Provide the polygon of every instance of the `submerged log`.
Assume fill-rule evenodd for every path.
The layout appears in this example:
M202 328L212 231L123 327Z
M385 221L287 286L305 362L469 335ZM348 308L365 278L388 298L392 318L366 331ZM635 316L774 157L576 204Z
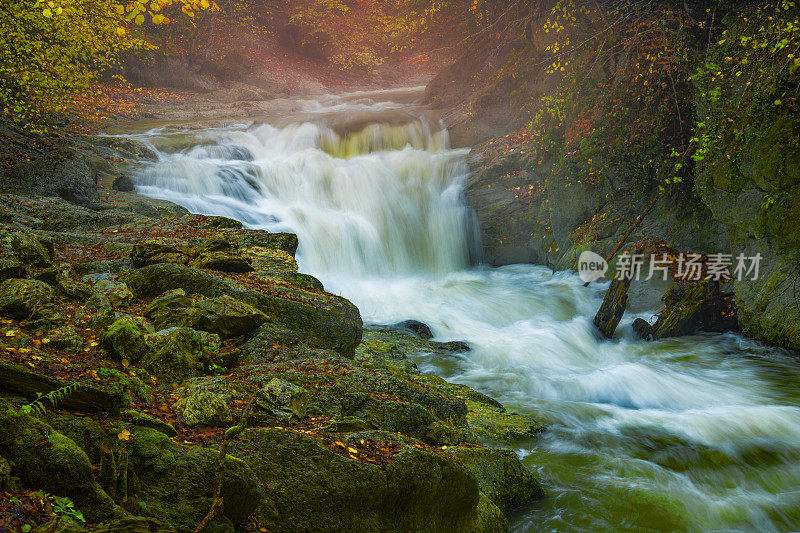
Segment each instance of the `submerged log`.
M44 395L53 391L61 389L74 383L28 371L21 367L0 361L0 390L11 391L24 396L31 400L36 399L38 393ZM115 391L106 390L93 385L80 383L77 388L59 399L56 406L80 411L95 412L100 411L118 414L123 400L123 390ZM43 404L47 408L54 407L48 399L42 399Z

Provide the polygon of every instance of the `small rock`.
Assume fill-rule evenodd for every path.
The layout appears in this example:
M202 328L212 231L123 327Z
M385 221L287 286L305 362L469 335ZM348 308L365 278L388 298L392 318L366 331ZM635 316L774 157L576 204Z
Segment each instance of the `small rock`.
M9 279L0 284L0 315L21 320L29 317L38 308L52 301L55 295L53 289L45 283L35 280Z
M211 392L207 391L198 391L188 397L182 407L182 412L185 423L189 426L222 426L230 424L233 419L229 408L223 399Z
M305 389L292 383L276 378L274 378L262 388L262 395L267 404L274 411L280 414L292 414L300 419L305 417L311 397L309 392Z
M94 288L107 297L113 308L127 307L133 299L133 294L125 283L110 281L112 280L104 279L95 283Z
M128 318L124 318L116 321L110 326L107 332L102 335L100 339L103 346L109 353L112 357L118 361L127 360L129 363L134 364L141 360L148 352L148 347L145 341L145 334L136 322Z
M140 360L140 365L157 378L163 383L179 383L190 377L195 376L198 372L199 363L203 348L199 333L189 328L182 327L170 332L155 342L146 355Z
M112 185L113 190L125 192L131 192L135 191L135 187L133 181L130 176L123 174L115 179Z
M48 333L49 345L53 348L77 353L82 349L84 342L83 338L77 333L73 327L69 326L57 328Z
M408 331L421 338L427 340L433 338L433 334L429 326L422 322L415 320L407 320L391 325L392 328Z

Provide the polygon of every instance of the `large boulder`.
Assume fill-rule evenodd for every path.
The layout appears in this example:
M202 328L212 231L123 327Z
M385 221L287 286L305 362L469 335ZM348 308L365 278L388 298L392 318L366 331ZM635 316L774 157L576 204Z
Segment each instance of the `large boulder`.
M271 319L299 333L303 341L311 347L331 349L351 358L362 336L362 321L358 309L346 299L330 294L289 285L271 284L262 286L258 292L236 288L231 281L219 278L199 269L172 264L158 264L140 268L126 276L124 280L138 298L157 296L169 290L178 289L212 298L227 295L239 301L250 305L269 315Z
M71 148L60 148L31 161L12 166L0 174L0 189L7 192L36 196L60 197L74 203L93 203L98 201L99 197L96 185L95 172L89 157Z
M148 469L140 473L141 488L136 495L137 499L145 503L147 514L169 524L180 533L192 533L210 508L217 479L216 474L220 451L200 448L187 452L176 450L173 461L167 469L157 472ZM221 462L222 476L221 494L224 504L206 531L234 532L234 525L244 521L264 502L265 496L262 482L245 462L229 455Z
M338 454L308 436L278 429L251 429L231 444L231 453L242 457L265 484L271 487L269 494L271 505L260 508L256 514L266 528L276 533L300 531L334 532L339 531L503 531L507 526L501 512L489 502L484 508L476 478L467 470L442 456L410 447L402 448L384 469L372 464Z
M4 402L0 402L0 455L8 459L13 465L12 475L21 478L26 487L46 491L55 495L70 497L90 521L97 522L111 517L116 509L113 502L94 480L91 464L86 454L70 439L55 430L50 426L27 414L15 411Z
M47 284L37 280L17 279L9 279L0 284L0 315L15 319L25 319L32 315L36 309L51 302L55 295L53 289Z

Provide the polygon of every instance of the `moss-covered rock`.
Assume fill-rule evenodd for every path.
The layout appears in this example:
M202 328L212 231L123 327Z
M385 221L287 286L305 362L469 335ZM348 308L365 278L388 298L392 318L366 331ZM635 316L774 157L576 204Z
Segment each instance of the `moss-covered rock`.
M525 505L545 495L537 479L531 472L527 470L513 451L509 450L490 448L457 446L447 448L447 452L476 476L481 491L485 494L503 511L507 513L517 507Z
M193 531L211 507L213 493L217 478L216 473L219 451L206 449L195 449L189 452L180 452L175 455L175 460L169 469L159 472L144 471L140 477L141 489L135 493L143 514L155 517L175 528L180 533L189 533ZM233 532L233 525L246 520L265 499L262 483L244 461L228 455L222 463L222 489L223 507L207 531L224 532Z
M18 260L26 265L37 267L48 266L51 262L50 254L34 235L23 229L19 228L0 231L0 247L12 253Z
M278 378L273 378L261 389L261 401L265 403L272 412L277 415L283 417L289 417L294 416L301 419L305 417L310 402L311 396L307 390L294 384Z
M20 477L25 485L32 489L41 489L56 495L70 497L89 520L98 521L109 518L116 512L113 502L94 480L90 462L86 454L70 439L31 416L16 411L4 403L0 403L0 453L14 464L13 474Z
M199 269L183 267L175 264L157 264L138 269L126 277L125 281L138 298L160 295L169 290L181 289L190 294L199 294L212 298L227 295L239 301L250 305L269 315L271 319L297 332L310 347L332 349L346 356L353 356L355 348L361 340L362 323L359 311L352 303L338 296L289 285L272 284L261 287L259 291L244 290L236 287L232 281L219 278Z
M238 336L251 332L269 319L265 313L254 307L226 295L215 298L205 298L196 302L195 307L200 311L198 325L200 329L217 334L223 339Z
M195 392L185 399L178 402L177 407L181 410L185 423L189 426L225 426L230 425L233 420L231 412L226 402L219 396L209 391L200 390Z
M271 489L268 493L270 504L262 506L257 513L263 524L273 532L312 530L326 532L348 530L361 531L502 531L487 524L506 524L502 516L491 504L485 511L479 511L481 499L476 479L470 472L443 457L411 447L403 449L385 469L342 456L321 445L311 437L282 430L254 429L247 431L231 445L231 452L242 457Z
M73 327L69 326L66 326L54 329L48 333L49 343L51 347L59 350L63 350L75 353L79 352L82 348L84 343L83 337L79 335Z
M252 263L248 258L237 254L220 251L210 251L200 254L191 264L195 267L224 272L241 273L249 272L254 270Z
M8 279L0 284L0 315L16 319L24 319L29 317L35 310L52 301L55 295L53 289L46 284L38 280L16 279Z
M114 322L100 338L101 343L111 356L118 361L126 360L132 364L139 362L148 352L148 346L145 339L145 333L136 321L128 318L123 318Z
M192 259L191 253L176 240L160 238L155 239L150 239L134 244L133 248L130 255L132 263L136 268L140 267L162 263L175 263L185 265L189 263Z
M133 295L126 284L112 281L113 280L103 279L94 284L94 289L101 293L106 297L113 308L126 307L130 304L133 299Z
M3 191L38 196L47 196L60 197L75 203L92 203L99 199L92 167L89 156L71 148L59 148L31 161L14 165L3 172L0 181Z
M0 282L4 281L11 278L22 278L26 277L26 268L24 264L15 258L9 257L0 257Z
M163 383L179 383L188 378L197 375L200 371L199 364L203 349L200 337L197 332L189 328L178 328L161 337L140 361L140 365L152 375L157 377Z

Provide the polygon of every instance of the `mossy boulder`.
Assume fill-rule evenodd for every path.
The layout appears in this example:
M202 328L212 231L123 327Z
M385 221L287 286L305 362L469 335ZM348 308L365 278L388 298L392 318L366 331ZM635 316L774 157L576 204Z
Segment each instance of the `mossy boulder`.
M163 383L179 383L190 377L196 376L199 372L199 365L203 347L200 337L197 332L189 328L178 328L161 337L140 361L140 365L152 375L156 377Z
M191 533L203 518L210 508L217 478L216 473L219 456L219 451L199 448L188 452L181 451L175 454L175 459L170 468L160 472L145 471L138 477L142 487L136 494L137 500L143 503L142 511L172 526L180 533ZM206 531L213 532L234 532L233 526L246 520L264 500L265 496L261 481L257 478L252 469L242 460L229 455L222 461L222 491L223 505L217 517Z
M51 262L51 258L49 253L45 247L29 232L20 228L0 231L0 247L13 254L18 260L26 265L37 267L48 266Z
M186 295L185 291L181 289L177 289L167 291L156 299L154 299L146 309L144 315L150 319L158 331L173 327L195 327L199 324L200 318L200 310L194 306L195 299Z
M268 529L275 532L314 531L326 532L345 531L501 531L507 526L501 513L490 502L486 509L479 510L481 499L477 481L469 471L442 456L410 447L403 448L385 469L340 455L305 435L277 429L252 429L244 432L231 446L231 453L242 457L271 489L268 494L270 503L259 508L257 515Z
M242 335L254 330L269 319L265 313L254 307L226 295L215 298L207 298L199 300L195 305L199 312L199 329L217 334L223 339Z
M148 346L145 339L145 331L141 328L137 322L129 318L123 318L114 322L100 338L101 344L115 360L119 361L126 360L132 364L138 363L148 352Z
M241 273L249 272L254 270L252 263L248 258L237 254L221 251L211 251L200 254L192 263L192 266L199 268L224 272Z
M311 396L307 390L290 382L277 378L273 378L261 389L261 403L278 416L282 418L290 418L293 416L301 419L305 417L310 402Z
M47 284L37 280L19 279L8 279L0 284L0 315L15 319L26 319L37 309L51 302L55 295L53 289Z
M181 289L190 294L198 294L212 298L226 295L256 308L270 316L272 320L298 332L304 342L314 348L332 349L345 356L352 357L362 335L362 322L358 308L345 299L331 294L288 285L276 284L264 285L257 291L238 288L232 281L219 278L199 269L172 264L159 264L141 268L126 276L124 280L138 298L158 296L169 290Z
M28 162L22 162L7 169L0 175L0 187L3 191L35 196L60 197L75 203L93 203L99 201L94 171L89 157L84 153L71 148L59 148Z
M185 423L189 426L227 426L231 424L233 420L231 412L226 402L219 396L209 391L201 390L193 393L187 398L178 402L177 407L181 410Z
M189 263L192 259L191 253L183 247L181 243L175 240L160 238L150 239L134 244L133 248L130 254L131 260L135 268L162 263L175 263L184 265Z
M489 497L503 512L507 513L518 507L528 504L535 500L543 497L544 493L537 479L520 461L516 454L510 450L493 448L456 446L447 448L446 452L476 476L481 491Z
M106 297L113 308L126 307L130 304L133 299L133 295L126 284L117 282L107 279L103 279L94 284L94 289L101 293Z
M50 493L71 498L88 519L97 522L111 517L115 512L115 506L111 499L94 480L90 461L85 453L71 440L44 423L31 416L14 410L5 403L0 402L0 453L13 464L13 475L20 477L25 486L34 490L44 490Z
M169 423L141 412L131 409L129 409L122 412L123 417L131 422L133 425L143 427L154 429L164 434L169 437L173 437L177 435L176 429Z

